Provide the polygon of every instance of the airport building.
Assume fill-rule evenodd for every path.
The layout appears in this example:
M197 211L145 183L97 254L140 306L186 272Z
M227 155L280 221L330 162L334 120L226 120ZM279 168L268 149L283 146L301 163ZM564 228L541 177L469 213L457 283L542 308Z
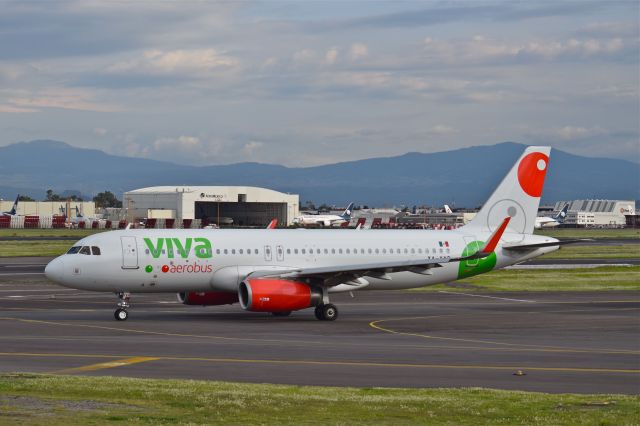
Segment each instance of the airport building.
M69 208L71 218L76 216L78 212L86 217L94 217L96 213L95 208L95 203L92 201L70 201L63 200L59 201L19 201L17 208L17 215L22 216L38 216L42 217L53 216L66 216ZM4 200L0 201L0 212L10 211L15 201L16 200Z
M158 186L133 190L123 193L123 207L130 222L143 218L153 219L200 220L204 223L220 225L251 226L265 226L275 217L281 225L290 225L299 211L299 196L295 194L287 194L264 188L240 186Z
M635 202L631 200L595 200L584 200L562 201L557 202L554 207L555 212L561 211L566 204L570 204L564 225L568 226L587 227L614 227L625 226L627 221L625 215L635 215Z

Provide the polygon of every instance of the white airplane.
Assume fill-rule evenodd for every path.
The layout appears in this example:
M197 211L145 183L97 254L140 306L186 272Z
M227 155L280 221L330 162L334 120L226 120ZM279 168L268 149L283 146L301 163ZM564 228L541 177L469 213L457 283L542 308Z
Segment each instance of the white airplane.
M451 208L450 209L449 205L445 204L444 207L445 213L449 214L453 214L453 212Z
M440 231L408 230L386 230L372 231L324 230L312 231L296 229L226 230L157 229L112 231L88 236L77 242L67 253L51 261L44 271L50 280L71 288L117 293L119 303L114 315L117 320L127 320L131 292L150 293L176 292L180 301L188 305L223 305L238 302L246 311L269 312L277 316L289 315L293 311L314 307L318 320L336 320L339 311L330 301L330 293L371 290L407 289L453 281L518 263L558 249L566 241L532 234L550 152L550 147L528 147L470 224L454 230Z
M322 226L327 227L334 225L341 224L345 222L349 222L351 219L352 209L354 204L352 201L341 215L302 215L294 218L293 223L300 225L318 225Z
M17 214L17 208L19 200L20 195L18 194L14 203L11 210L9 211L2 212L0 215L3 216L16 216Z
M556 227L563 223L566 217L569 205L570 204L566 204L562 210L555 216L551 217L536 217L534 226L536 230L537 229Z

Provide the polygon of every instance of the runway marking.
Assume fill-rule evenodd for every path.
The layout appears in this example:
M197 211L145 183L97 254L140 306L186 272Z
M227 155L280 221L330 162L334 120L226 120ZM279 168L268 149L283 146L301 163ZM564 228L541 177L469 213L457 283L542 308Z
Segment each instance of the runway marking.
M587 353L622 354L639 355L640 351L633 350L613 349L577 348L558 347L554 346L522 344L514 343L498 342L486 340L457 338L437 336L417 333L403 332L379 326L378 324L384 322L433 318L431 317L409 317L405 318L395 318L372 321L369 324L370 327L385 332L393 334L410 336L433 340L442 340L459 342L488 344L500 346L504 346L510 348L521 348L521 350L529 350L539 352ZM490 348L493 350L502 350L502 348ZM529 314L537 312L526 312ZM632 311L636 308L630 308Z
M44 272L17 272L15 273L0 273L0 276L12 276L31 275L44 275Z
M54 290L48 289L6 289L0 290L0 292L49 292L56 291L54 292L65 291L77 291L74 289L72 289L68 288L70 289L58 289Z
M124 366L133 364L157 360L160 358L154 357L144 357L134 357L94 364L79 367L60 370L53 372L48 374L69 374L106 369Z
M260 364L289 365L315 365L336 366L369 367L411 368L430 369L492 370L511 371L519 369L529 371L584 373L640 374L640 369L581 368L577 367L541 367L522 365L484 365L462 364L426 364L392 363L365 361L329 361L307 360L267 359L231 358L188 357L166 356L142 357L138 356L133 358L141 358L153 360L225 363ZM0 352L0 356L57 358L127 358L127 356L119 355L75 354Z
M456 295L461 295L463 296L476 297L494 299L500 300L520 302L529 303L538 303L534 300L516 299L499 297L493 296L474 294L465 293L457 292L441 291L437 291L440 293Z

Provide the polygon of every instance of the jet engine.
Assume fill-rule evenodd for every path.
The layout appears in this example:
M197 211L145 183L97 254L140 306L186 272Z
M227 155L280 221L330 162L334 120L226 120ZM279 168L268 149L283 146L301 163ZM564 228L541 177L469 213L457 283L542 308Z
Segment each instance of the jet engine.
M183 293L185 292L177 294L178 301L186 305L199 305L206 306L232 304L238 302L238 293L218 292L193 292Z
M284 313L307 308L321 304L322 300L322 291L317 288L312 288L308 284L300 282L278 279L271 279L257 278L255 279L247 279L240 283L238 290L238 296L242 308L249 311L264 312Z

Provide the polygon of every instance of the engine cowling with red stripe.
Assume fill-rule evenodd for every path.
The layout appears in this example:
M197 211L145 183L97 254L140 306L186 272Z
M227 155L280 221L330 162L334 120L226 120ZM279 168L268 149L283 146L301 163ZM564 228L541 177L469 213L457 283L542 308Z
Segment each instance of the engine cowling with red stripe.
M260 278L258 279L247 279L240 283L238 293L239 298L242 308L249 311L262 312L283 312L294 311L303 309L318 305L322 302L322 290L310 287L307 283L278 279L268 279Z
M238 293L220 292L190 292L186 293L177 293L178 301L186 305L199 305L204 306L223 305L237 303L238 301Z

